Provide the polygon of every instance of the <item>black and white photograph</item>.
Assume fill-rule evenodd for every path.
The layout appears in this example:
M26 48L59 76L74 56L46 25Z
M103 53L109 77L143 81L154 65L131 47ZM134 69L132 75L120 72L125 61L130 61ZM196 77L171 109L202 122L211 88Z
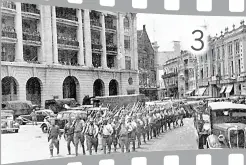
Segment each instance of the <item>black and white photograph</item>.
M230 149L246 149L246 17L236 17L194 16L151 14L92 10L61 7L2 0L1 9L1 83L2 87L1 128L1 163L5 164L71 157L77 157L114 154L129 154L139 152L189 150Z

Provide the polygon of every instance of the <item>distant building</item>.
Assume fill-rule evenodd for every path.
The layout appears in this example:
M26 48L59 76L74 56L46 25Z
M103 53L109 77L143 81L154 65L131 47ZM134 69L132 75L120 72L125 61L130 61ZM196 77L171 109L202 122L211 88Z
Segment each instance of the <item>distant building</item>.
M230 32L228 28L225 28L225 32L221 31L221 34L214 37L210 37L209 44L209 49L207 53L199 57L198 62L199 60L199 82L198 80L199 87L208 88L208 95L214 97L227 97L235 95L246 95L246 26L242 20L240 26L236 28L234 24Z
M156 100L157 98L157 93L156 74L156 68L155 64L156 62L155 51L154 49L147 33L145 25L143 25L143 30L139 30L137 31L138 41L138 58L139 78L139 91L141 94L145 94L150 100Z

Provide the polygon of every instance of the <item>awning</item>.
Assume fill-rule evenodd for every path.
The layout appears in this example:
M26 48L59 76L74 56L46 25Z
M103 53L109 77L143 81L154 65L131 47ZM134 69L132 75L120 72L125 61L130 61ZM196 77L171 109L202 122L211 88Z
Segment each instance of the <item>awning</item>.
M197 90L195 95L199 96L203 96L203 95L207 88L205 87L201 88L200 88Z
M220 91L220 95L221 94L225 92L226 86L223 86Z
M191 91L186 92L186 95L190 95L194 90L189 90Z
M228 85L226 89L225 93L230 93L232 90L233 89L233 85Z

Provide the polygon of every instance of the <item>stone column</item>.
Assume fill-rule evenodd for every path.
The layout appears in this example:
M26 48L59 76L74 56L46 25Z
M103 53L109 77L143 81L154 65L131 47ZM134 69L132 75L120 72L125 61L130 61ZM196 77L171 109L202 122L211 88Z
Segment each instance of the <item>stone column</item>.
M16 2L16 8L15 25L15 29L17 36L17 41L15 49L15 61L19 62L23 62L24 61L23 56L23 38L22 34L23 36L22 25L22 19L21 8L21 4L20 2Z
M52 6L52 25L53 41L53 62L54 64L58 64L58 53L57 38L57 31L56 16L56 7L54 6Z
M104 13L101 13L100 20L101 20L102 28L101 34L100 37L101 37L100 40L101 38L102 49L103 51L101 57L102 68L105 68L106 70L107 66L107 59L106 44L106 37L105 22L105 17Z
M83 30L82 25L83 27L82 18L82 13L81 9L77 9L77 13L78 21L79 25L77 31L77 40L79 41L79 45L78 60L78 64L80 65L84 65L84 52L83 37Z
M86 40L85 45L85 62L86 66L91 67L92 67L92 55L91 40L91 33L90 16L89 11L90 10L86 9L84 11L84 30L85 42Z
M52 30L51 11L51 7L46 5L41 5L41 29L42 45L41 50L42 48L43 58L43 62L50 65L53 64L53 48L52 39L53 41L52 34Z
M121 69L125 69L125 57L124 42L124 19L123 14L119 13L119 38L120 42L119 40L119 46L118 50L120 53L118 54L119 58L119 68Z

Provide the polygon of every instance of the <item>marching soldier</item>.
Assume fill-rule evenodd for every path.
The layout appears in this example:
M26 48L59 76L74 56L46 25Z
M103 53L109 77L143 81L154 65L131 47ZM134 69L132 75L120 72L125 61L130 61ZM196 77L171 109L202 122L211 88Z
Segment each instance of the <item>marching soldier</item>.
M55 125L55 120L53 119L51 119L51 126L48 132L48 142L50 142L49 146L50 152L51 157L53 157L53 150L54 146L56 147L57 151L57 155L59 155L59 139L61 138L61 134L59 126Z
M100 131L102 135L102 143L104 154L106 154L106 149L108 146L108 154L112 153L111 152L112 138L113 137L111 137L113 133L113 129L111 125L108 123L108 119L104 118L103 120L103 124L101 128L101 131Z
M121 152L124 153L124 148L124 146L126 150L125 150L126 152L130 152L129 149L129 139L128 135L132 130L132 128L130 124L126 123L124 116L123 118L122 116L119 127L117 129L116 127L117 133L119 136L119 141L121 149Z
M114 147L114 151L115 153L117 149L118 139L117 128L118 128L120 123L119 122L119 116L117 115L113 116L115 117L114 120L111 125L112 125L113 129L112 140Z
M64 138L67 142L68 155L71 155L71 148L70 146L71 142L75 145L73 137L74 135L74 128L71 117L69 117L68 122L65 126L64 131Z
M140 148L141 142L141 138L143 126L143 123L140 118L140 114L136 115L134 115L134 120L133 120L136 124L137 126L136 131L136 135L138 143L138 148Z
M143 119L144 124L143 135L144 142L146 143L146 136L147 134L147 138L148 142L150 139L150 131L149 122L147 114L144 114Z
M153 129L154 121L153 112L150 112L148 118L149 127L149 131L150 139L154 138L153 137Z
M95 151L96 155L97 154L98 144L98 134L99 130L97 125L94 122L92 118L91 119L90 117L89 122L85 130L85 133L87 137L88 142L87 142L88 144L89 154L92 155L92 146L94 147Z
M80 141L82 147L83 153L84 156L85 154L85 150L84 143L85 139L84 134L86 124L85 123L80 117L79 113L76 117L76 121L75 119L73 126L74 124L74 135L75 151L77 157L78 155L78 147Z
M130 117L128 117L127 122L127 124L131 125L132 129L132 130L129 134L129 153L130 151L130 147L131 141L133 146L132 147L132 151L135 152L136 147L135 149L136 134L137 125L134 121L133 122L131 117Z

